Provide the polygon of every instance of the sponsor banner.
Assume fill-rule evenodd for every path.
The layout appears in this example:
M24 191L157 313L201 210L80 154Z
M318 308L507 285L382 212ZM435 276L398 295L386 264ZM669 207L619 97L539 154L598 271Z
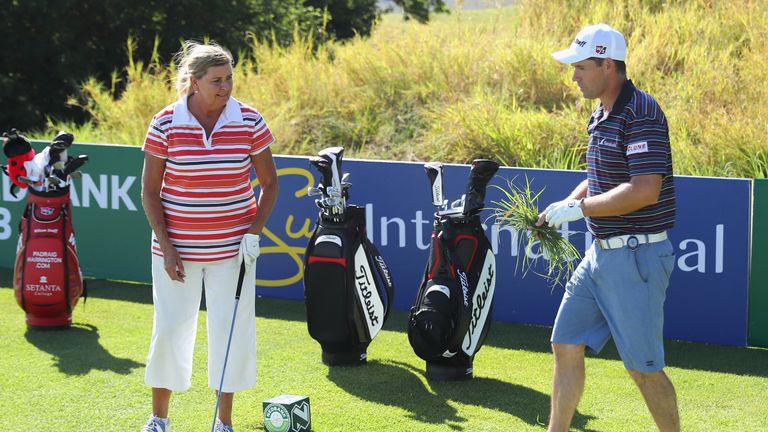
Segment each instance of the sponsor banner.
M676 177L678 207L676 227L668 232L678 257L667 294L665 321L665 337L673 339L743 346L747 343L750 180L691 177ZM389 266L396 288L394 308L407 311L413 302L427 262L433 211L430 185L421 163L348 160L343 163L344 171L350 173L350 203L366 206L368 236L376 244ZM310 168L306 158L277 157L281 191L279 201L269 221L266 236L271 243L262 243L258 281L259 294L292 299L303 299L301 277L303 252L317 216L317 208L306 194L306 187L316 185L319 175ZM552 325L564 291L562 287L551 288L535 271L543 271L542 265L523 276L517 269L519 255L538 256L537 249L523 250L526 234L493 224L488 210L481 215L486 222L486 232L496 256L497 276L495 283L494 319L510 322L545 325ZM540 208L565 197L585 176L585 172L506 168L501 168L489 186L485 202L488 208L503 197L495 186L505 187L509 180L523 187L527 177L535 191L542 189ZM469 165L445 165L443 192L449 201L457 199L465 192ZM564 226L563 232L582 253L592 240L583 221ZM712 197L718 197L718 205L712 206Z
M677 264L667 294L665 322L666 338L742 346L747 343L747 327L751 180L691 177L676 177L678 207L676 227L669 232L677 254ZM75 144L68 150L70 155L88 154L91 159L82 169L84 178L73 182L72 194L73 219L83 276L150 282L150 231L140 203L140 183L143 155L139 147ZM351 175L350 203L366 206L368 237L376 244L387 263L396 288L394 309L408 310L415 297L427 262L434 207L430 185L421 163L346 160L342 169ZM262 236L256 291L263 296L303 300L302 276L304 252L319 212L306 190L320 179L304 157L277 156L280 196ZM563 294L562 287L552 288L534 272L543 265L523 276L516 268L519 255L537 256L538 250L522 250L526 233L491 224L488 210L482 215L496 261L493 319L510 322L551 325ZM542 189L540 208L565 197L585 176L585 172L508 168L501 168L489 187L485 202L489 208L503 196L495 186L506 187L507 180L522 186L528 178L534 191ZM0 265L12 269L18 238L18 227L27 193L10 196L8 176L2 176L0 198ZM449 203L465 194L469 165L445 165L443 192ZM564 227L563 232L581 252L592 242L583 220ZM40 151L44 144L37 142L35 148Z
M768 179L756 179L754 183L753 195L752 236L752 255L749 302L749 345L768 347L768 303Z
M71 188L72 218L77 244L78 257L85 277L92 277L147 282L151 281L150 260L150 230L143 211L140 196L143 155L139 147L131 146L81 144L73 144L68 150L69 156L88 155L90 159L80 170L83 174L82 179L73 180ZM26 202L27 189L20 190L15 198L10 193L11 182L7 176L0 175L0 252L0 267L13 268L19 231L19 225ZM36 152L41 151L48 143L32 142Z

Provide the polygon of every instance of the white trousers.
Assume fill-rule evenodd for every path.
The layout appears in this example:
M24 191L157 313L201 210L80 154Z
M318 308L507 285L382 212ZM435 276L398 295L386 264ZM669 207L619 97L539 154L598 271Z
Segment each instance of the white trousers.
M218 391L235 303L235 295L240 267L238 257L207 263L184 261L185 282L172 281L164 269L163 258L152 255L154 318L152 335L145 376L145 382L152 387L169 389L173 391L186 391L191 385L193 355L202 290L204 285L207 311L208 353L208 386ZM240 391L256 385L255 283L255 264L246 272L239 302L222 391L226 393Z

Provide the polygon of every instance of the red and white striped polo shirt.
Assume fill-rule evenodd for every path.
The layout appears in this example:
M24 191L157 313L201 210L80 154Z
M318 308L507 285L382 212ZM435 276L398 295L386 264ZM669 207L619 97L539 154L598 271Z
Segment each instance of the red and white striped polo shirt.
M183 260L205 262L227 259L237 255L242 237L247 232L258 210L253 189L250 184L251 156L265 150L275 139L260 114L253 108L231 97L208 138L198 120L188 111L186 96L156 114L151 121L143 147L144 152L166 160L161 196L168 235ZM153 232L152 249L154 255L163 256Z

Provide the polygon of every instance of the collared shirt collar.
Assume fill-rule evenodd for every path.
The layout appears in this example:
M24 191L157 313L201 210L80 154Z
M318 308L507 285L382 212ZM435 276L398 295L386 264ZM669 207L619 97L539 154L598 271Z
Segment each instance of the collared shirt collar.
M613 115L619 115L630 101L635 91L635 87L631 80L627 79L624 83L620 92L612 108L611 113Z
M172 125L199 125L198 121L191 113L188 108L188 99L189 95L185 95L178 100L174 109L172 121ZM225 107L216 124L215 129L222 125L233 122L242 123L243 119L239 103L234 97L230 96Z
M625 81L610 113L605 113L603 103L598 104L592 114L590 122L598 123L602 121L610 115L620 115L626 106L631 100L636 89L632 82L629 79Z

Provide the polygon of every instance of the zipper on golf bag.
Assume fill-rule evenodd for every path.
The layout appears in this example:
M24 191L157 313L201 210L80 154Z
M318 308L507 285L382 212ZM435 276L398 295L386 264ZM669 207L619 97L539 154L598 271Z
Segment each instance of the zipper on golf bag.
M490 243L484 233L479 214L482 209L487 183L499 167L494 161L475 160L472 165L466 194L448 209L442 197L442 165L433 163L425 166L432 185L433 202L438 208L435 214L428 261L422 281L409 315L408 334L409 341L416 354L427 362L426 373L428 378L436 380L459 380L472 378L474 357L481 347L490 329L496 274L495 258Z
M365 208L347 204L349 184L345 175L342 181L340 165L343 149L337 147L320 151L320 157L309 160L321 172L322 178L318 188L311 188L310 194L322 194L322 198L317 200L320 212L313 234L306 249L304 261L304 287L308 332L321 345L323 362L329 365L362 364L367 360L367 347L381 329L389 315L394 295L394 287L390 273L382 256L365 235Z

